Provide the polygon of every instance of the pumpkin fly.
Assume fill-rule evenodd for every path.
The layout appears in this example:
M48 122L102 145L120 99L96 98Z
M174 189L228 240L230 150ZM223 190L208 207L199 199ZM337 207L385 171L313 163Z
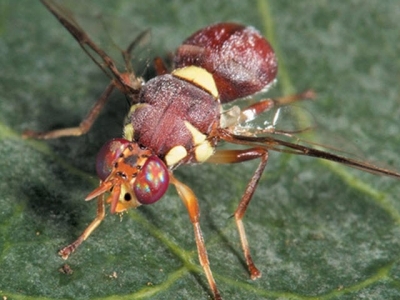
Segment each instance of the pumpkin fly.
M400 178L400 173L392 171L314 147L303 145L283 138L296 132L277 132L274 127L255 128L248 125L263 113L273 108L285 106L301 100L315 97L312 91L274 99L265 99L243 108L236 106L225 109L225 104L266 91L276 80L278 66L275 54L270 44L256 29L234 23L218 23L199 30L184 41L175 52L173 60L174 68L170 73L160 58L155 60L156 77L146 82L134 73L130 64L130 53L143 36L136 38L123 53L128 72L120 72L111 57L96 45L72 17L61 7L49 0L41 0L47 8L70 33L94 62L112 79L110 83L79 126L41 133L30 131L24 132L25 137L47 139L84 134L90 129L113 90L120 90L129 100L132 105L125 122L122 136L109 141L100 149L96 162L96 170L100 180L99 186L88 195L85 200L98 199L97 215L77 240L59 251L60 257L67 259L99 225L105 217L105 205L110 204L110 213L121 213L131 208L152 204L161 199L171 183L175 187L188 212L192 224L200 262L214 298L221 299L210 265L201 229L198 200L191 188L176 178L173 173L179 166L201 163L232 164L258 159L259 163L247 186L234 214L244 256L251 279L258 279L262 275L253 261L243 222L244 215L266 166L270 150L320 158L381 175ZM220 143L242 145L241 149L220 149Z

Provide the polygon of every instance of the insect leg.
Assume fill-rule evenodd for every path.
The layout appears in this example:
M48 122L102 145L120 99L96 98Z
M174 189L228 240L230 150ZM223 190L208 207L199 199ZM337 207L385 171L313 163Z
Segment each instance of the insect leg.
M69 245L60 250L58 253L63 259L67 259L71 253L73 253L83 241L85 241L90 235L100 224L103 220L105 216L105 210L104 195L102 195L98 197L97 208L97 214L95 218L78 238L78 239Z
M301 93L290 95L282 97L264 99L243 109L241 113L240 122L245 122L250 121L260 114L273 108L273 107L277 107L289 105L295 102L303 100L313 99L317 96L313 90L307 90Z
M256 279L261 277L261 272L256 267L251 256L248 241L242 219L255 191L260 178L266 166L268 158L268 150L261 148L249 148L251 149L239 150L219 150L206 162L215 163L235 163L242 162L259 158L261 159L261 161L247 186L239 204L234 214L235 219L239 234L245 258L247 264L251 279Z
M91 109L86 116L77 127L73 127L54 130L46 132L38 132L27 130L22 134L24 138L49 139L59 138L65 136L79 136L84 134L88 132L99 115L101 111L105 105L111 93L116 86L113 80L107 87L106 89Z
M113 75L116 79L122 82L121 74L118 70L113 60L100 48L95 44L74 19L68 11L67 11L61 6L51 1L45 0L41 0L42 4L46 6L46 7L58 20L69 32L77 41L81 47L92 60L107 74L109 74L106 69L100 61L98 61L91 51L92 50L98 55L100 56L104 64Z
M193 191L187 186L179 181L173 176L170 175L170 182L174 184L180 197L184 203L188 211L190 219L194 227L195 238L198 252L199 260L202 267L205 273L210 287L213 293L214 299L222 299L216 285L210 266L208 256L199 222L200 213L197 199Z
M154 65L157 75L161 75L168 74L169 72L164 62L160 57L156 57L154 60Z

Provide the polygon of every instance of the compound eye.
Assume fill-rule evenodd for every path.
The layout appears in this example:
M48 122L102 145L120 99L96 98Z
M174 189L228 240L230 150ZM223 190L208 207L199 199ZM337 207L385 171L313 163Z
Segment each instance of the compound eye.
M121 154L126 147L130 142L128 140L120 138L115 138L105 143L100 150L97 156L96 161L96 170L99 178L104 181L110 174L116 160Z
M137 175L134 186L134 191L138 201L142 204L151 204L159 200L165 193L168 187L169 183L169 175L168 170L163 161L158 157L153 155L147 159L138 175Z

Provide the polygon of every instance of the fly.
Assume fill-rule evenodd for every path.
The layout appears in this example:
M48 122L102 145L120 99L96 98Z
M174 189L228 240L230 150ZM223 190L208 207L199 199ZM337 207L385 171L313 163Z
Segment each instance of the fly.
M170 184L174 185L188 212L194 231L199 260L215 299L222 299L212 273L200 225L199 207L196 195L190 188L174 176L174 170L183 165L201 163L231 164L258 159L259 163L247 186L234 215L246 263L251 279L261 278L261 273L253 261L243 222L244 215L266 166L270 150L320 158L376 174L400 178L400 173L381 168L374 165L283 139L296 132L276 132L275 127L279 117L279 109L270 127L250 129L247 124L274 107L283 107L300 100L314 97L313 91L309 91L296 95L273 99L266 99L244 108L236 106L224 111L224 104L268 90L275 83L278 66L274 51L268 41L254 28L232 23L220 23L201 29L185 40L178 48L174 56L174 70L169 72L160 59L154 60L158 76L146 82L135 75L129 63L131 51L143 36L133 41L123 54L128 72L120 72L111 58L91 40L72 17L50 0L41 1L78 42L83 49L106 74L113 79L79 126L41 133L26 130L24 137L46 139L85 134L90 128L113 90L118 89L130 100L132 106L124 124L123 136L109 141L101 148L97 157L96 168L101 184L84 199L89 200L96 198L98 203L97 216L77 240L59 251L60 256L67 259L105 218L105 205L110 204L110 213L120 213L130 208L153 204L162 198ZM243 146L244 149L219 149L220 141ZM97 61L92 51L100 57L102 61Z

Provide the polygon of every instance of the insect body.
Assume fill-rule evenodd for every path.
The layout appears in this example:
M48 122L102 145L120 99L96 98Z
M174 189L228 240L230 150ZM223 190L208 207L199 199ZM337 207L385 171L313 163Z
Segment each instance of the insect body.
M319 150L281 140L275 135L257 135L257 131L243 134L242 125L274 106L286 105L298 100L313 96L310 92L277 99L267 99L243 109L237 107L224 111L222 104L268 89L275 80L277 65L275 55L269 43L253 28L231 23L216 24L200 30L187 39L177 50L174 59L176 69L167 74L164 66L158 62L156 66L161 74L145 83L131 73L120 73L111 58L93 43L74 21L64 15L61 9L50 1L42 0L44 4L77 40L83 48L100 67L112 74L113 79L94 107L79 127L63 129L44 133L26 132L24 136L40 138L53 138L68 135L80 135L88 130L114 88L118 88L129 97L133 104L125 122L123 137L111 140L103 146L97 157L96 168L101 184L87 196L86 201L98 197L98 215L77 240L58 252L65 260L84 241L101 222L105 215L105 203L110 203L111 213L119 213L131 208L154 203L161 199L170 184L174 185L188 211L193 227L200 261L215 299L222 299L212 274L199 222L200 218L198 202L192 190L173 176L173 171L181 165L206 162L215 163L238 163L259 158L260 162L245 190L234 216L238 229L245 258L251 278L255 279L261 276L252 259L242 219L267 163L269 150L273 150L317 157L341 163L367 171L400 178L400 174L368 164ZM222 140L230 143L248 146L243 149L222 150L217 148ZM103 64L95 60L88 48L98 54ZM134 45L135 41L128 48L126 55Z

